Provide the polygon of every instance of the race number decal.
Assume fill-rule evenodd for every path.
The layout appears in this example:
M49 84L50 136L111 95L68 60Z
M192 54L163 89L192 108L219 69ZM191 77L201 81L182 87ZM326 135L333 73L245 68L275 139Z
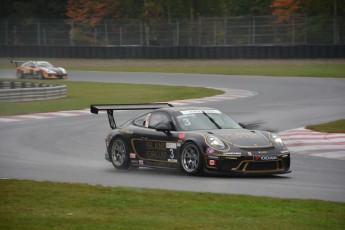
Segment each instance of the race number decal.
M176 155L177 147L177 143L166 143L167 155L167 161L169 162L173 162L173 163L177 162L177 153Z
M185 126L190 126L191 124L190 120L188 118L184 118L183 121Z

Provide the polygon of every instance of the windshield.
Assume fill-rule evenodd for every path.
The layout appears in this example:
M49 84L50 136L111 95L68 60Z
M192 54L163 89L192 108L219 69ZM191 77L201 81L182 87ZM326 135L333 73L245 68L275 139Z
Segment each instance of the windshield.
M37 65L40 67L53 67L50 63L46 62L37 62Z
M187 110L179 112L181 113L176 116L176 121L181 131L205 130L220 129L241 129L243 128L239 125L228 116L222 113L218 110Z

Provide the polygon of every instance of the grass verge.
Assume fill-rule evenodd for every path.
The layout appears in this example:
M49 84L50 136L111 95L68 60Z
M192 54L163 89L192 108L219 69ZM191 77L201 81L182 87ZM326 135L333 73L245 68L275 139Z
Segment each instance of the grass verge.
M345 222L345 203L341 203L313 200L286 199L238 195L184 192L133 188L93 186L82 184L76 184L14 180L0 180L0 229L192 229L325 229L343 229Z
M315 125L310 125L306 127L308 129L320 132L335 133L345 133L345 119L335 121L326 123Z
M62 66L68 70L101 71L141 72L187 73L204 74L239 75L269 76L312 77L337 78L345 78L345 60L340 58L338 59L252 59L78 59L56 58L37 58L34 60L46 60L58 66ZM11 57L0 58L0 68L14 69L14 65L10 63ZM30 60L33 58L19 58L22 60Z
M136 103L160 102L184 99L197 98L211 96L224 93L222 91L208 88L198 87L170 86L157 85L135 84L109 83L61 81L55 81L47 80L43 81L39 80L24 80L26 81L53 84L62 84L67 86L68 95L66 98L50 100L26 102L4 103L0 103L0 116L20 114L24 114L70 110L83 109L87 108L92 104L113 104ZM20 80L11 80L15 82Z

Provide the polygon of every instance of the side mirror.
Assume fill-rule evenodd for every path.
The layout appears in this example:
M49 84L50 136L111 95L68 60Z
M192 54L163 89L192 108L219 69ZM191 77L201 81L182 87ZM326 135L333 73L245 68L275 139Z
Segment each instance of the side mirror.
M156 131L160 131L165 133L170 134L170 132L172 129L171 124L169 123L161 123L157 125L155 129Z
M246 129L246 125L240 122L241 123L237 123L243 128Z

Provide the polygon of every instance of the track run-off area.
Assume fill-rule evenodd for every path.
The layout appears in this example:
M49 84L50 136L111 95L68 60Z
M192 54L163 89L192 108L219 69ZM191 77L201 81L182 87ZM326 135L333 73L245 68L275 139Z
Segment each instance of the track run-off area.
M233 76L190 74L104 72L70 71L69 81L88 81L195 86L211 87L224 90L225 94L208 98L170 102L176 106L197 105L217 108L240 122L257 124L257 129L266 129L279 133L292 153L292 173L280 176L264 177L189 177L180 172L150 169L143 169L127 172L116 171L104 158L104 138L109 129L105 115L95 116L90 114L88 109L83 110L13 116L0 118L0 177L71 182L76 182L114 186L142 187L193 191L244 194L267 196L331 200L345 202L345 180L343 176L345 172L345 134L326 134L310 131L300 127L344 118L345 104L344 79L302 78L246 76ZM123 111L116 114L116 118L119 124L135 114L128 111ZM0 70L0 77L10 77L8 73L13 74L10 70Z
M332 158L340 160L345 160L345 133L325 133L317 132L303 128L299 128L281 132L279 134L292 153L305 154L322 157ZM233 89L220 89L225 92L224 94L217 96L196 99L172 101L168 102L174 106L186 106L196 104L208 103L217 101L237 99L256 95L255 92ZM36 120L53 118L78 116L85 115L91 115L89 108L82 110L76 110L33 114L9 116L5 117L0 117L0 122L14 122L30 120Z

